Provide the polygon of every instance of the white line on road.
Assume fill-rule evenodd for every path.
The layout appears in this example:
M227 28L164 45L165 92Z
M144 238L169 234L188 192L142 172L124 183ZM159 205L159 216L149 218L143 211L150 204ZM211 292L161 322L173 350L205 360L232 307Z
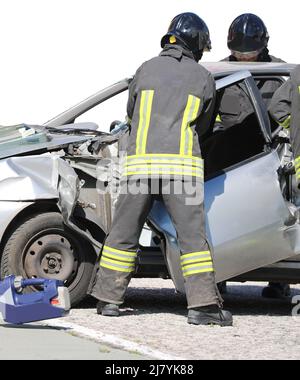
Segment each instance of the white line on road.
M185 360L187 359L166 354L162 352L152 349L149 347L117 337L117 336L105 334L101 332L72 323L60 321L60 320L52 321L54 320L41 322L41 324L51 327L60 328L71 330L80 336L83 337L89 338L100 343L105 343L113 346L117 348L132 352L133 351L145 356L155 359L164 360Z

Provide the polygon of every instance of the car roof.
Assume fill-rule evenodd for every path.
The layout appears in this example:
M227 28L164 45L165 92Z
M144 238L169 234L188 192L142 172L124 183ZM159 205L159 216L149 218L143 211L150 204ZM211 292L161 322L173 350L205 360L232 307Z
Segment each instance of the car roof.
M215 79L220 79L223 77L243 71L249 71L253 74L259 76L269 75L284 76L289 76L291 71L297 66L296 64L280 63L253 63L227 62L222 61L218 62L204 62L200 64L211 72ZM110 97L127 90L132 77L122 80L107 88L102 90L80 103L43 124L52 127L57 127L66 124L73 123L75 118L77 117L87 110L92 108Z
M222 61L218 62L204 62L200 64L203 66L215 76L224 76L235 73L241 71L249 71L254 74L261 75L266 74L289 75L292 70L297 66L297 64L281 63L275 63L255 62L251 63L237 62L227 62Z

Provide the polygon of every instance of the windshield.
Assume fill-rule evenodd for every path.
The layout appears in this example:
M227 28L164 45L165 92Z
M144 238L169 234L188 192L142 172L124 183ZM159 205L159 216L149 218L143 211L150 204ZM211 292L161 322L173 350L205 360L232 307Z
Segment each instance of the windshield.
M4 149L17 147L27 145L31 145L38 144L46 142L50 140L48 136L44 132L36 131L35 129L25 125L21 124L22 125L8 126L9 127L0 126L0 150Z

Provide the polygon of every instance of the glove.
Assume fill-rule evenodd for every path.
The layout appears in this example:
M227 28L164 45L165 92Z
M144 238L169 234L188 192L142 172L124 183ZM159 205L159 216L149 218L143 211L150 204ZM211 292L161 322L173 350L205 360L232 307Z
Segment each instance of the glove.
M219 122L215 122L213 130L213 133L222 132L224 132L226 128L225 127L223 123L218 121Z

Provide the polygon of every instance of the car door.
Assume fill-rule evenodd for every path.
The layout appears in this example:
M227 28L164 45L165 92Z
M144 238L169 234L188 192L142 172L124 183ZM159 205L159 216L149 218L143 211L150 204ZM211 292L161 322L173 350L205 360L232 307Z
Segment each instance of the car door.
M244 159L229 167L224 168L207 179L205 183L205 205L207 217L206 224L208 237L213 248L216 270L217 282L229 279L250 271L293 256L300 253L300 225L296 222L291 224L291 216L290 205L284 198L281 191L278 172L281 164L277 151L271 148L271 138L270 121L261 96L253 78L249 72L240 72L217 81L217 91L239 83L243 85L251 101L262 141L262 151ZM164 235L166 243L165 253L170 273L178 290L184 292L183 280L179 263L180 250L177 243L176 232L164 207L161 203L156 203L151 213L149 220L157 232Z

